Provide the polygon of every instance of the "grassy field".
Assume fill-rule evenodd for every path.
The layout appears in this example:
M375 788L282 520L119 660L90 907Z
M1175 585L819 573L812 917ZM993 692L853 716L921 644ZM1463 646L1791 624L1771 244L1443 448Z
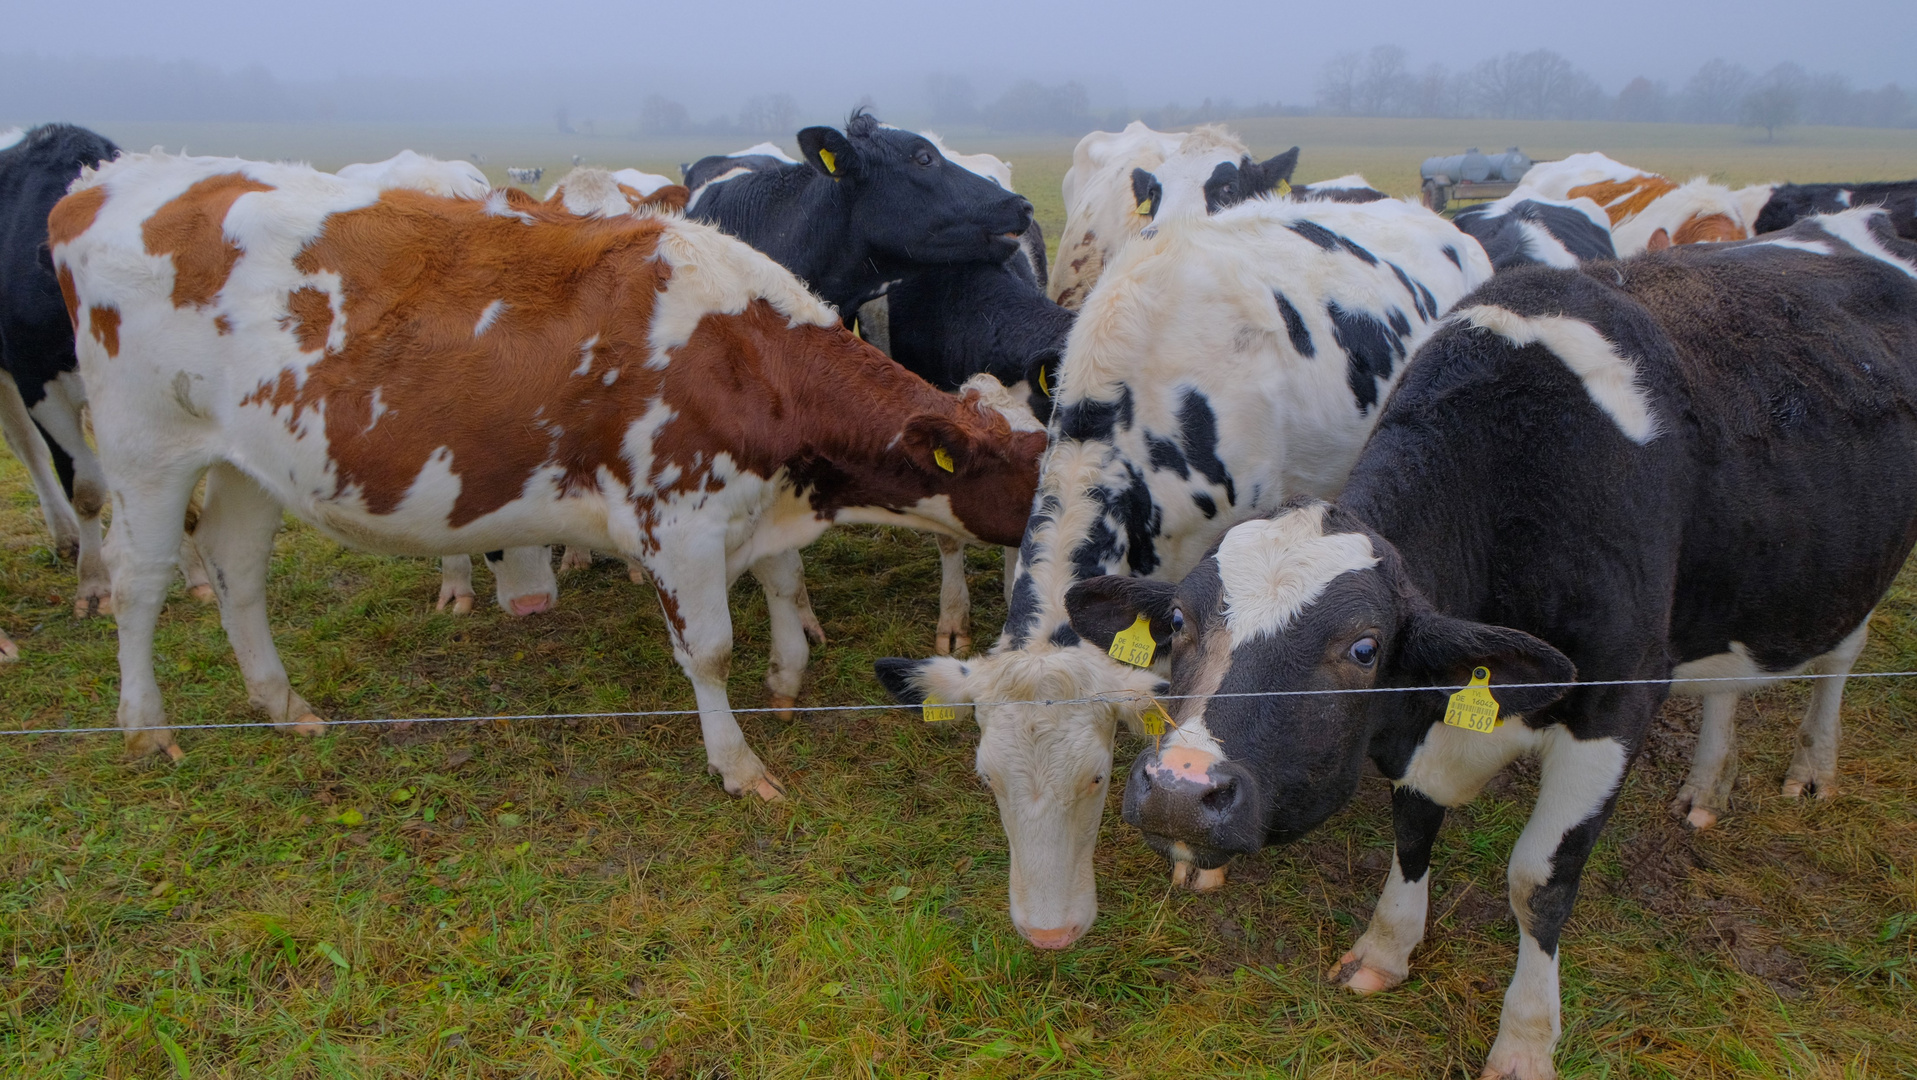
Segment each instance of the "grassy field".
M1535 796L1534 772L1518 767L1448 823L1437 844L1431 930L1404 988L1358 1000L1320 978L1362 927L1389 864L1388 785L1369 778L1352 806L1304 843L1242 861L1220 895L1170 890L1163 865L1109 809L1099 851L1100 919L1080 947L1058 956L1027 949L1005 918L1006 854L993 803L971 777L973 731L880 708L816 719L744 718L746 734L793 794L778 807L729 799L709 776L692 719L486 722L343 728L311 741L256 730L183 732L184 762L125 761L116 735L0 736L0 1075L12 1077L580 1077L1473 1076L1491 1041L1517 941L1504 898L1504 860ZM1596 852L1565 940L1563 1073L1639 1077L1857 1077L1917 1075L1917 684L1876 679L1851 686L1840 798L1803 804L1777 796L1805 691L1781 687L1743 706L1737 808L1715 832L1693 835L1664 812L1690 754L1695 709L1670 706ZM432 613L438 575L431 562L356 555L293 525L279 537L270 602L277 640L299 691L333 719L688 708L653 593L610 562L564 580L559 610L526 620ZM26 654L0 673L4 726L49 729L111 725L116 683L112 622L71 619L72 569L54 561L21 469L0 456L0 623ZM807 550L808 583L829 642L816 652L801 704L881 703L872 658L926 653L936 615L937 561L929 541L900 531L842 530ZM216 615L176 592L157 639L162 686L179 723L254 720ZM1917 572L1908 572L1878 614L1860 670L1917 670ZM735 593L734 704L763 704L764 606L749 578ZM972 583L980 641L1003 619L994 553L974 551ZM1023 182L1062 157L1013 154ZM383 156L405 144L366 142L339 160ZM273 155L240 143L192 148Z

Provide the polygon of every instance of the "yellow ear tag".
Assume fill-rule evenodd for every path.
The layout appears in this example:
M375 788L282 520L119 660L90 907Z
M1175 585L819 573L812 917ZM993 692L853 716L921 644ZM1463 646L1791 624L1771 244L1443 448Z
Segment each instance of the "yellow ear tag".
M940 468L949 473L955 473L954 460L945 447L938 447L934 449L933 456L935 462Z
M930 696L922 698L922 720L927 723L953 721L958 720L959 710L957 706L940 702Z
M1042 394L1048 397L1052 396L1046 369L1041 367L1038 373L1038 387Z
M1280 179L1275 189L1276 193L1280 195L1285 195L1290 194L1292 190L1292 186L1288 180L1284 179Z
M828 174L836 174L836 156L831 150L821 149L818 152L820 160L824 165Z
M1156 739L1163 736L1171 723L1169 716L1161 704L1154 699L1141 714L1142 725L1146 734Z
M861 331L859 320L855 317L851 325L851 329L855 336L863 340L863 335Z
M1451 695L1443 723L1481 733L1490 733L1500 725L1497 703L1488 689L1489 673L1487 668L1480 666L1473 670L1470 684Z
M1150 200L1142 200L1137 205L1135 212L1141 216L1151 216L1152 212L1151 204Z
M1155 642L1151 634L1148 617L1140 613L1131 626L1115 635L1112 644L1108 650L1108 655L1127 665L1143 668L1151 666L1155 650Z

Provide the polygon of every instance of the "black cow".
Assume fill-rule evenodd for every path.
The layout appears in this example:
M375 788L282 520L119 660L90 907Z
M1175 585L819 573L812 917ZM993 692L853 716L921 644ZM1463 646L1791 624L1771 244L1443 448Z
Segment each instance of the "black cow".
M1755 219L1754 231L1759 235L1780 230L1809 215L1837 213L1852 207L1896 203L1908 207L1917 200L1917 180L1899 182L1795 184L1777 184ZM1908 219L1910 212L1906 209L1899 219Z
M1917 244L1901 239L1884 211L1864 210L1804 221L1778 239L1672 248L1586 273L1533 266L1499 275L1472 295L1411 362L1336 505L1308 501L1234 528L1182 583L1101 577L1068 594L1073 628L1101 647L1142 612L1170 659L1175 731L1138 757L1124 795L1124 814L1160 852L1206 865L1306 834L1350 799L1367 755L1392 782L1396 859L1369 928L1331 975L1359 992L1395 986L1425 930L1431 849L1446 808L1461 805L1518 755L1540 758L1539 801L1510 858L1510 900L1521 930L1519 957L1485 1075L1547 1078L1559 1030L1558 944L1585 862L1667 692L1726 693L1800 670L1826 656L1854 656L1869 615L1904 563L1917 536L1917 479L1885 463L1917 460ZM1798 787L1830 782L1837 718L1812 707L1789 775ZM1487 678L1497 711L1476 728L1445 723L1451 690ZM1303 696L1226 696L1255 691L1304 691Z
M1478 240L1497 271L1525 265L1543 265L1572 268L1584 261L1617 258L1608 219L1594 203L1587 209L1572 202L1533 197L1513 197L1460 209L1453 219L1458 228Z
M843 133L830 127L809 127L797 135L804 161L753 172L701 190L686 212L694 219L710 222L773 257L849 318L859 305L883 293L888 282L924 265L1001 262L1013 254L1033 220L1030 202L945 159L930 141L915 133L886 126L861 109L850 117Z
M48 213L82 170L118 156L119 149L105 137L73 125L49 124L34 128L0 154L0 380L0 426L10 447L27 467L59 554L79 559L80 583L74 606L81 617L110 609L111 587L101 551L101 514L108 492L98 462L85 440L80 415L86 394L76 369L73 326L48 254Z

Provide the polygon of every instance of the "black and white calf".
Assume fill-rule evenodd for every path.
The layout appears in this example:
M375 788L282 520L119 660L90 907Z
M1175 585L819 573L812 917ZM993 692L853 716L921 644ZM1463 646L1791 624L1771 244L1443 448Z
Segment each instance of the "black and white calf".
M1177 218L1122 248L1079 314L1062 361L1037 502L1023 541L1006 627L990 655L972 660L880 660L877 675L897 700L973 703L981 733L976 765L994 791L1010 847L1010 913L1019 932L1039 947L1064 948L1088 931L1097 911L1093 854L1110 774L1116 724L1136 724L1143 703L1125 692L1153 693L1163 674L1119 664L1069 627L1064 595L1075 582L1110 573L1174 580L1188 572L1226 528L1269 513L1291 494L1336 495L1408 358L1452 304L1492 274L1481 249L1448 222L1419 206L1393 200L1356 204L1257 199L1211 216ZM1223 882L1215 873L1197 881L1201 887Z
M1775 240L1676 248L1584 273L1536 267L1501 275L1468 298L1411 363L1336 505L1310 500L1234 528L1181 584L1106 577L1077 586L1068 597L1074 629L1099 645L1142 613L1171 660L1174 730L1136 760L1123 811L1159 852L1203 866L1305 834L1349 801L1367 755L1392 782L1396 858L1369 927L1331 977L1361 993L1399 984L1426 925L1431 845L1447 808L1464 804L1515 757L1539 760L1539 800L1510 857L1509 894L1521 931L1519 958L1485 1076L1549 1077L1559 1031L1558 948L1586 860L1673 679L1676 692L1729 694L1814 664L1849 668L1872 610L1904 563L1917 536L1917 481L1883 464L1917 459L1917 245L1900 239L1882 211L1809 219ZM1821 691L1801 734L1791 785L1829 784L1836 745L1835 695ZM1447 694L1483 673L1499 711L1489 730L1446 724ZM1259 691L1306 692L1301 696L1226 696Z
M795 273L846 318L904 272L927 265L1002 261L1012 255L1032 222L1031 203L987 179L945 160L931 142L919 134L882 125L868 113L857 111L842 131L827 127L807 127L797 135L804 162L753 171L698 188L687 208L688 217L711 223L754 246ZM687 171L689 180L708 163L704 160Z
M1453 224L1481 243L1496 270L1504 270L1515 266L1534 265L1574 268L1584 261L1617 258L1608 217L1603 208L1590 199L1556 200L1519 192L1494 202L1470 206L1456 213Z
M1910 205L1917 200L1917 180L1890 182L1797 184L1769 185L1769 194L1754 218L1754 229L1759 234L1779 231L1808 215L1837 213L1846 209L1871 205L1897 205L1903 207L1899 220L1910 218Z

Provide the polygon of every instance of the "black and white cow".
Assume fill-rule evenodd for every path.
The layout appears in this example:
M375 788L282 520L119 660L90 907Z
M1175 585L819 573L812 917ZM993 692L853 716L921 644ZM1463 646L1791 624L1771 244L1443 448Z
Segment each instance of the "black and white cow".
M1010 913L1016 928L1037 947L1066 948L1089 929L1097 911L1093 854L1110 774L1116 723L1137 724L1144 695L1163 685L1161 673L1119 664L1069 627L1064 596L1074 583L1111 572L1172 581L1186 574L1226 528L1269 513L1291 494L1336 495L1408 358L1453 304L1492 273L1481 249L1445 220L1419 206L1395 200L1353 204L1256 199L1213 216L1181 217L1123 247L1078 315L1061 367L1037 501L1023 541L1007 623L991 654L970 660L880 660L877 675L896 700L973 703L981 732L976 765L996 796L1010 847ZM1199 879L1201 888L1223 883L1216 873Z
M1536 265L1573 268L1585 261L1617 258L1608 217L1603 208L1590 199L1556 200L1519 192L1499 200L1467 207L1454 215L1454 224L1482 244L1494 268L1501 271L1515 266Z
M861 109L850 117L843 132L829 127L809 127L797 135L804 161L752 172L700 188L686 210L689 217L717 225L785 265L849 320L860 304L883 293L886 284L912 269L928 265L1003 261L1014 253L1033 219L1030 202L971 171L947 162L930 141L913 132L887 127Z
M1331 976L1360 993L1398 985L1426 925L1431 845L1447 809L1467 802L1514 758L1539 759L1539 800L1510 858L1510 900L1521 930L1519 958L1485 1076L1549 1077L1559 1031L1558 949L1585 862L1668 690L1729 696L1813 665L1849 669L1872 613L1917 539L1917 481L1884 463L1917 460L1917 244L1900 239L1881 210L1808 219L1777 239L1675 248L1584 273L1539 267L1503 274L1465 300L1410 364L1336 504L1307 500L1231 531L1180 584L1107 577L1077 586L1068 597L1073 627L1097 646L1142 614L1171 656L1171 734L1135 761L1123 811L1158 851L1205 866L1310 832L1351 798L1367 755L1392 782L1396 858L1369 927ZM1786 792L1834 783L1836 700L1821 690L1801 730ZM1480 727L1447 725L1447 694L1471 680L1487 680L1498 711Z
M1781 230L1808 215L1837 213L1849 208L1896 203L1907 206L1917 200L1917 180L1891 182L1795 184L1769 185L1769 194L1754 219L1754 230L1760 234ZM1910 216L1907 210L1900 218Z

